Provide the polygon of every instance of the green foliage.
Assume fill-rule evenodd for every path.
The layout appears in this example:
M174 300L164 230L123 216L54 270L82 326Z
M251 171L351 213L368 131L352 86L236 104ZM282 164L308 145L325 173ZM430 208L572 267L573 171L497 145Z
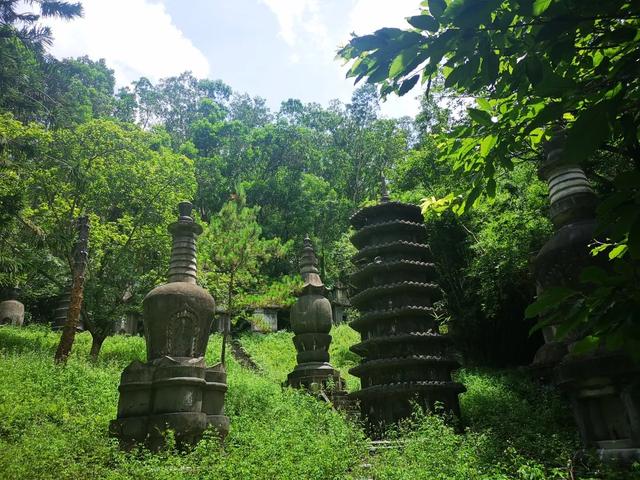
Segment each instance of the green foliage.
M192 195L194 185L192 164L187 158L155 145L158 136L109 120L94 120L70 129L55 130L49 143L44 148L44 159L29 165L22 165L26 191L30 194L29 204L19 215L41 235L44 246L51 255L65 260L69 259L74 239L74 231L70 220L83 213L88 214L91 222L88 274L84 296L87 325L97 339L112 333L113 322L123 314L128 302L135 303L163 276L169 250L169 237L166 233L166 225L175 219L177 202Z
M577 461L574 454L580 444L571 423L571 414L567 407L552 390L527 382L520 373L501 373L485 371L462 370L457 377L467 388L467 392L461 396L462 422L465 426L464 434L459 434L440 417L426 415L417 411L412 419L388 434L397 448L383 450L372 458L372 476L382 479L482 479L557 480L570 478L579 479L632 479L639 465L632 467L631 471L621 471L601 465L589 455Z
M251 333L244 334L240 338L241 344L260 368L263 373L271 380L276 383L281 383L285 381L288 373L292 371L296 364L296 352L292 341L293 333L288 331L279 331L268 335Z
M526 309L527 318L541 317L540 321L536 324L535 329L540 329L547 325L558 325L558 337L563 338L573 331L587 327L589 334L572 345L572 354L579 354L592 351L602 344L607 348L613 350L624 349L635 361L640 361L640 339L638 339L636 322L638 313L637 283L640 272L637 265L623 262L618 259L614 261L609 272L595 266L585 268L581 275L581 281L586 286L585 290L562 287L551 288L544 291L533 304Z
M554 392L526 381L520 372L504 373L464 370L458 375L468 391L460 397L465 431L460 435L438 417L417 413L412 422L389 434L399 442L398 448L378 451L375 455L368 455L362 429L311 396L292 389L282 389L280 383L287 373L279 364L295 364L295 354L290 334L282 333L241 338L256 360L264 366L264 375L258 375L239 366L233 358L229 359L226 411L231 418L231 431L222 450L214 439L204 439L194 449L180 452L171 449L154 455L143 449L129 453L119 451L116 441L107 436L108 422L116 416L117 388L121 371L132 359L144 360L144 341L138 337L115 336L107 339L98 362L88 362L90 339L87 333L78 334L76 346L65 369L54 364L52 358L60 335L43 328L0 328L0 366L4 376L0 388L0 478L73 479L77 478L242 479L355 479L367 476L383 479L535 479L618 480L631 479L637 471L612 470L587 457L579 462L572 457L579 444L566 407ZM332 331L337 348L332 350L333 363L346 371L346 362L340 351L356 334L343 324ZM206 355L207 363L218 361L221 337L212 335ZM364 472L362 462L371 466Z
M568 162L588 163L602 154L618 177L605 179L607 186L598 217L602 242L595 252L608 252L611 258L628 264L614 267L610 283L620 282L620 271L633 272L640 255L640 217L638 213L638 169L640 164L639 57L640 25L638 4L629 0L618 0L604 4L599 1L508 0L498 1L453 0L422 2L422 15L408 19L413 29L404 30L384 28L364 37L354 37L338 54L346 59L354 60L348 75L379 84L382 96L392 92L403 94L415 85L418 77L428 83L439 74L445 76L444 87L451 92L475 98L475 105L467 107L468 119L447 132L441 143L442 155L466 181L462 186L467 192L461 202L454 202L455 195L447 198L457 211L468 211L482 195L495 196L497 181L502 172L512 170L516 162L541 157L540 144L559 126L565 129L567 137L561 157ZM639 308L637 288L604 295L602 291L586 301L591 307L575 307L581 312L576 327L618 345L624 337L630 340L624 347L631 353L640 339L640 329L627 326L637 323ZM624 282L637 284L634 273L626 273Z
M259 281L263 279L261 272L263 265L272 258L283 255L285 248L277 238L269 240L262 237L262 230L257 221L258 207L247 207L244 191L240 190L222 208L217 216L212 218L201 238L200 247L201 266L205 284L214 292L219 304L224 306L233 318L239 307L247 304L246 298L243 302L235 302L235 296L255 292ZM286 302L291 294L284 291L287 284L280 281L281 288L274 287L272 292Z
M290 307L295 301L294 293L302 287L302 280L297 276L283 276L269 284L263 292L253 294L251 293L242 294L238 300L238 305L240 308L277 306L286 307Z
M529 363L539 344L539 335L531 338L528 333L534 322L524 320L524 309L535 298L535 290L529 261L551 235L551 224L547 217L547 194L545 185L537 179L534 166L526 163L517 166L498 180L494 199L480 203L472 210L460 215L453 215L450 206L459 199L449 192L461 187L463 180L459 178L449 163L437 158L434 135L427 132L421 137L421 145L401 161L390 177L392 192L404 201L416 203L425 198L431 199L425 211L428 242L439 270L439 282L445 293L448 315L444 318L459 350L468 364L503 366ZM430 124L430 129L448 129L447 120L439 112L440 107L427 105L423 113L439 121Z
M109 69L103 59L95 62L85 56L77 59L66 59L59 61L49 61L46 67L46 96L56 100L49 105L47 123L56 126L70 126L88 121L95 118L102 118L110 116L116 107L116 100L113 95L114 91L115 81L113 70Z
M108 422L116 415L117 387L122 368L132 359L144 357L144 343L140 338L114 337L104 342L103 359L94 365L87 361L89 339L87 334L78 335L77 345L66 368L55 367L51 357L59 335L40 329L21 329L3 328L0 332L0 364L5 377L0 389L0 447L0 478L70 479L75 478L162 478L195 479L208 478L245 479L350 478L349 470L355 470L365 451L362 433L325 405L308 396L292 390L282 391L279 385L245 370L231 360L228 366L230 387L225 408L233 423L223 451L213 439L203 441L193 450L185 452L169 451L156 455L143 450L127 454L119 451L116 440L107 437ZM211 362L218 358L220 338L209 344L207 359Z

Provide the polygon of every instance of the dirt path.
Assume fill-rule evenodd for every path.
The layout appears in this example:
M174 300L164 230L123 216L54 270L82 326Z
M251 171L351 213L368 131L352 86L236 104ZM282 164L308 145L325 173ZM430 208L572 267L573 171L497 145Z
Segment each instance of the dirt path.
M254 362L249 353L245 350L238 338L231 338L230 342L231 352L233 356L242 366L255 372L260 374L261 370L260 367Z

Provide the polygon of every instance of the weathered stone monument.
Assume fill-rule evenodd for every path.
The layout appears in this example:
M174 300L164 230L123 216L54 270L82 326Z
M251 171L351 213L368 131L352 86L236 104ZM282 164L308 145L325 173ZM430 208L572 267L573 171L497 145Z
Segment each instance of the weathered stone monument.
M360 311L360 317L350 323L351 327L361 334L362 341L350 349L362 357L361 363L349 371L361 379L361 389L351 394L360 400L362 414L373 429L393 423L410 415L414 401L423 408L433 410L437 402L446 410L459 415L458 395L466 389L451 379L451 372L459 366L452 355L449 337L440 333L434 314L434 303L442 294L436 282L436 272L434 264L430 262L430 249L425 243L426 228L419 206L390 201L385 191L379 204L361 209L351 217L351 223L357 231L350 240L359 250L352 260L358 270L350 277L356 291L350 302Z
M346 310L352 306L349 299L347 286L339 279L335 284L330 293L330 298L332 307L333 323L337 325L347 321L346 314L347 316Z
M278 307L274 305L268 305L270 306L258 307L253 310L253 315L251 319L251 331L264 333L271 332L276 332L278 329Z
M208 427L213 427L223 440L229 429L229 419L224 414L224 399L227 388L225 367L221 364L206 368L204 357L214 313L214 300L207 291L196 285L196 238L203 230L190 216L192 207L188 201L179 204L179 220L169 226L173 242L168 282L153 289L143 300L143 317L147 350L147 363L134 361L122 372L117 419L111 422L111 433L119 438L123 447L128 448L137 443L145 443L154 449L164 446L165 432L169 429L175 432L176 441L180 444L196 442Z
M301 274L304 284L300 292L297 302L292 306L290 316L291 326L295 334L293 340L297 353L297 367L288 375L287 384L294 387L313 388L314 384L320 387L325 387L331 382L336 390L342 389L342 381L339 373L329 362L329 346L332 340L330 333L332 322L331 304L326 297L327 291L320 277L317 267L317 262L311 241L308 236L304 240L304 246L301 261Z
M623 354L602 349L586 355L574 356L570 353L574 342L582 337L582 331L573 331L561 339L556 336L559 325L551 325L544 328L545 345L537 351L533 364L534 369L549 378L568 395L584 445L599 450L600 455L606 458L640 458L640 367ZM595 237L596 227L595 213L597 198L580 166L562 155L564 137L560 131L546 146L546 159L539 167L539 176L549 184L550 215L556 232L542 248L534 260L538 293L550 287L563 286L579 289L583 288L579 280L583 267L598 265L606 269L608 262L603 256L593 257L589 252L589 245Z
M71 284L65 286L62 292L58 295L55 310L54 308L52 330L58 331L63 329L67 319L71 296ZM80 320L76 328L79 332L84 330L84 322L81 314Z
M114 330L115 334L128 335L137 335L139 331L140 327L140 319L141 315L137 312L133 311L129 311L116 322Z
M22 326L24 322L25 307L19 300L20 289L16 288L8 288L3 289L0 304L0 325L5 325Z

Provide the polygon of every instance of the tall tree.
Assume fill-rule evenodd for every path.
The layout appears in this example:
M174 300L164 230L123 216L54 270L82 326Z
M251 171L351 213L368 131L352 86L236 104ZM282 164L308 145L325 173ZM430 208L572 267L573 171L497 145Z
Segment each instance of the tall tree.
M15 35L22 41L31 46L40 48L44 45L49 45L52 40L52 33L50 27L39 24L40 17L56 17L64 19L73 19L82 15L82 5L78 2L39 0L29 0L25 2L17 0L0 0L0 39ZM28 6L37 6L37 11L29 11L21 10Z
M67 316L57 350L56 349L55 358L56 363L65 363L70 355L74 340L76 331L80 321L84 290L85 276L88 260L88 251L89 221L87 216L80 216L76 221L78 229L78 237L73 257L72 276L72 280L69 306Z
M193 165L186 157L173 153L165 144L170 143L169 139L145 132L134 126L122 126L110 120L94 120L74 128L56 130L44 148L42 158L28 170L21 172L25 177L25 188L29 195L27 206L20 213L23 219L43 233L49 254L67 260L67 272L71 273L73 237L70 221L81 211L89 215L92 225L90 239L92 254L89 261L85 291L84 318L93 338L92 355L96 357L105 338L112 333L115 320L131 305L163 278L170 247L165 228L173 217L174 206L182 199L191 197L195 191Z
M214 291L215 297L220 303L225 305L230 318L234 319L237 312L235 300L238 294L255 289L259 279L261 266L273 256L282 254L282 247L278 239L269 240L262 238L260 226L257 221L258 207L247 207L245 193L241 190L223 206L218 215L212 218L201 237L199 255L201 269L207 286ZM223 361L229 330L225 328L223 343Z

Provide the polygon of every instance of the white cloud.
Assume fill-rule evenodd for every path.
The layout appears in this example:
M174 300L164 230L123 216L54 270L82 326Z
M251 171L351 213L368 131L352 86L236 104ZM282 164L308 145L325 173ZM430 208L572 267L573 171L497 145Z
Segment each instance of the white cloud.
M362 35L370 34L383 27L396 27L405 29L410 27L405 18L419 13L419 3L415 0L357 0L349 14L348 29L340 35L340 46L348 42L351 33ZM402 97L392 94L387 97L386 101L381 102L381 115L388 117L415 116L419 111L419 100L417 96L419 92L416 88ZM346 73L346 67L342 67L342 74Z
M190 69L196 76L205 77L209 75L209 64L206 58L177 27L163 5L149 0L83 0L84 14L83 18L70 21L52 20L47 21L53 30L54 42L51 52L58 58L86 55L93 59L105 58L109 67L114 69L118 85L126 85L144 75L154 81L164 77L175 75Z
M420 104L418 96L419 91L411 91L399 98L396 94L391 94L388 96L386 101L382 101L380 105L381 109L380 110L382 115L388 117L401 117L406 116L415 117L419 112Z
M307 46L314 46L317 48L331 48L328 31L320 13L320 6L317 0L261 0L272 12L278 21L279 29L278 35L292 48L301 49L303 42Z
M349 33L354 32L359 35L363 35L371 33L383 27L391 27L408 28L409 24L406 21L406 17L414 15L419 13L419 3L415 0L357 0L349 15Z

